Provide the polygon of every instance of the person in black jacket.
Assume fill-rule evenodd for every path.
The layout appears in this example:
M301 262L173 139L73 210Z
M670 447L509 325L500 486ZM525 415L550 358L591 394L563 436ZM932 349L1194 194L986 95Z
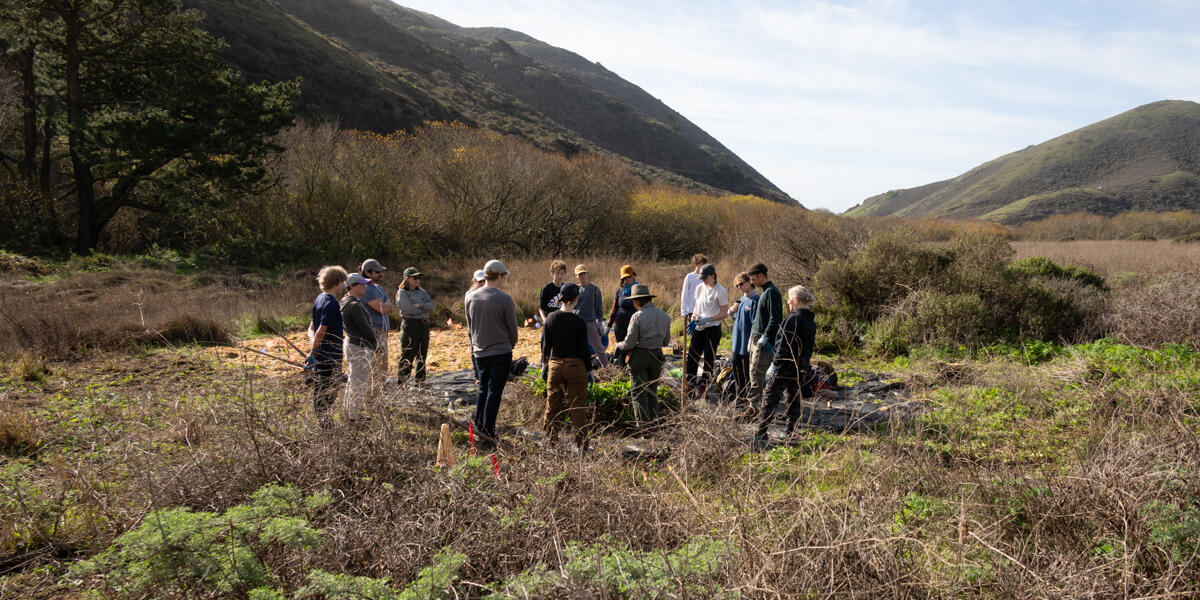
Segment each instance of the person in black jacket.
M543 352L548 359L547 403L543 421L547 442L555 443L566 419L576 429L576 445L582 449L585 445L586 428L588 421L586 406L588 376L592 365L588 342L588 329L593 324L585 321L573 312L580 299L580 286L569 282L561 288L559 300L560 308L549 315L544 329Z
M776 409L785 391L789 395L787 435L791 435L802 409L801 398L808 398L813 396L810 361L814 346L816 329L813 312L808 308L816 299L805 286L795 286L788 290L788 306L791 311L781 325L774 344L775 352L773 363L775 374L764 390L764 406L759 428L754 439L755 447L764 448L767 442L767 429L774 417Z
M378 344L378 340L371 316L369 307L362 299L371 280L358 273L348 275L346 293L341 302L341 311L344 328L343 352L349 365L348 384L345 395L346 413L348 421L355 422L361 419L361 405L368 392L371 370L371 357Z

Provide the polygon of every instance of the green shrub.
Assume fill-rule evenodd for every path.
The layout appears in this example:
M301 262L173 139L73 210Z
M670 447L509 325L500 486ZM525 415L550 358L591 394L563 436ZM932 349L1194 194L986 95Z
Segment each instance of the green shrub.
M1190 506L1182 508L1174 504L1157 501L1152 501L1146 505L1145 512L1151 540L1169 556L1174 563L1187 564L1195 561L1200 551L1200 509Z
M1034 256L1015 261L1007 267L1010 272L1027 277L1039 277L1045 279L1064 279L1077 281L1101 290L1108 290L1103 277L1095 272L1076 265L1059 265L1047 258L1039 256Z
M392 588L387 578L375 578L334 574L319 570L310 571L307 579L308 583L296 592L296 599L319 598L326 600L438 600L448 597L447 591L458 581L459 571L467 559L465 555L444 549L434 556L433 564L422 569L417 578L400 592Z
M257 596L271 596L270 589L278 579L262 558L271 548L284 548L296 551L313 550L322 543L323 533L311 527L305 516L331 502L327 493L304 498L294 487L269 485L253 493L251 504L233 506L223 513L193 512L186 508L162 509L149 513L136 528L123 534L105 552L71 567L76 575L104 574L104 584L119 597L136 597L148 592L165 595L176 592L184 596L195 596L200 590L215 595L246 594L255 589Z

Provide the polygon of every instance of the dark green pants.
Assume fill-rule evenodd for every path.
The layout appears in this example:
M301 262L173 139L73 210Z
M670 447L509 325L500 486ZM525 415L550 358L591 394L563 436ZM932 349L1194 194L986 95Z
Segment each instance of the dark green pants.
M429 344L429 325L427 319L404 319L401 329L401 355L398 365L398 382L403 383L415 369L414 379L419 382L424 381L426 377L426 360Z
M658 404L657 389L662 375L664 359L661 351L655 351L643 348L636 348L629 353L628 364L631 377L631 390L636 400L635 408L639 422L649 422L658 418Z

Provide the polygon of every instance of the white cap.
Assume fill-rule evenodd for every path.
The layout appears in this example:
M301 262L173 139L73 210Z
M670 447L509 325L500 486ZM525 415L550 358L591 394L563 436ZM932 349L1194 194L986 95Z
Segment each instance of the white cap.
M473 276L476 281L484 281L486 277L485 278L485 273L483 269L479 269L474 272Z

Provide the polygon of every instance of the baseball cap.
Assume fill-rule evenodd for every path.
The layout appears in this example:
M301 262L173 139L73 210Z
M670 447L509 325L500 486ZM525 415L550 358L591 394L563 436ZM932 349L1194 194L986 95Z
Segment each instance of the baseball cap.
M479 269L474 272L473 277L476 281L484 281L486 277L485 271L483 269Z
M351 273L347 278L347 287L360 283L365 284L370 284L372 280L364 276L360 273Z
M403 275L406 277L421 277L421 272L415 267L409 267L404 270Z
M580 288L577 284L569 283L563 286L560 291L560 297L561 301L568 302L572 301L579 297L580 292Z
M363 262L360 268L360 272L373 271L377 271L381 272L387 270L378 260L371 258Z
M509 273L505 266L500 260L492 259L487 262L484 267L485 273L502 274Z
M574 269L574 273L577 275L583 273L587 273L588 271L587 267L583 264L578 264Z

